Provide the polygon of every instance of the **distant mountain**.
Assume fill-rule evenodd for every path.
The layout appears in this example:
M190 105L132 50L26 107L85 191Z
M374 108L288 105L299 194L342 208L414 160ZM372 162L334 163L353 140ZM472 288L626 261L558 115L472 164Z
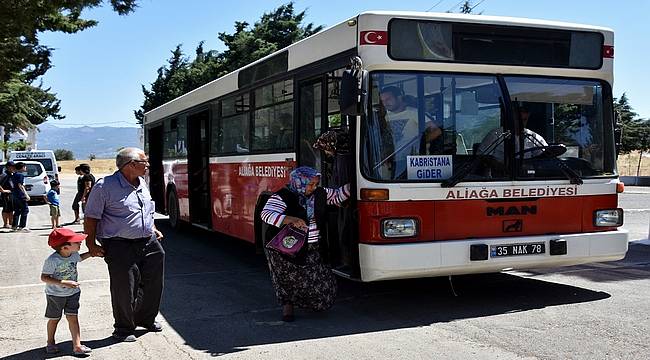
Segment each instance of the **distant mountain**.
M52 125L47 122L38 126L40 131L36 134L36 141L38 149L46 149L50 150L63 149L72 151L76 159L88 159L90 154L94 154L98 158L112 158L116 155L116 150L122 147L133 146L139 147L140 145L138 132L139 128L129 127L89 127L89 126L65 128Z

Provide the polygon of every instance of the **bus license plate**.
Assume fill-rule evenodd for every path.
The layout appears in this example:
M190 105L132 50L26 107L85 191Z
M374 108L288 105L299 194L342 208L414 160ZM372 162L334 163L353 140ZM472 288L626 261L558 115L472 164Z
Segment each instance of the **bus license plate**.
M491 257L517 256L526 255L530 255L545 254L545 243L541 242L539 243L516 244L498 245L492 245L490 249Z

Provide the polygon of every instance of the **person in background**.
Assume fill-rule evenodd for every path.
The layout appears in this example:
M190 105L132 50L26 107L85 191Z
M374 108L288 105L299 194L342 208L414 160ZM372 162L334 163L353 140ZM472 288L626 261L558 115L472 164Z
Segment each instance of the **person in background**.
M81 203L82 210L85 214L85 206L90 192L96 181L95 177L91 172L91 167L87 164L80 164L79 167L81 174L82 174L81 179L83 186L83 192L81 196Z
M309 308L316 311L325 310L332 306L337 293L336 280L329 266L328 250L324 234L327 229L327 220L326 205L340 205L350 197L350 186L347 184L337 189L324 188L319 186L321 174L315 169L304 166L295 169L290 174L290 182L270 197L260 214L261 219L270 225L266 233L266 239L270 240L278 233L283 225L296 227L307 232L307 250L299 261L293 261L272 250L266 250L272 281L278 301L283 306L282 321L290 322L294 320L294 306Z
M5 164L4 171L0 176L0 200L2 200L3 209L2 210L3 228L11 228L13 223L13 214L14 210L12 193L10 185L10 178L13 174L15 170L15 164L13 161L9 161Z
M141 149L129 147L119 151L116 158L116 172L99 180L93 188L86 204L84 220L84 230L87 235L86 244L92 256L103 256L108 266L113 316L115 320L113 337L119 341L130 342L136 341L135 329L138 325L152 332L162 332L162 326L155 319L159 311L164 281L164 268L165 252L160 243L163 237L162 233L155 227L154 220L155 205L143 177L149 168L148 158ZM96 238L101 244L97 245Z
M15 165L15 171L10 178L9 183L11 187L14 209L12 229L13 231L26 232L30 231L26 228L27 222L27 218L29 211L28 202L30 198L24 185L24 174L26 167L23 162L17 162Z
M46 201L49 205L51 221L53 230L59 227L60 211L60 200L59 196L60 190L60 185L57 180L51 180L50 185L51 189L47 192Z
M82 174L79 166L75 166L75 174L78 176L77 181L77 193L76 193L72 204L72 208L74 212L75 218L71 224L80 224L79 202L80 202L84 192L84 184L82 178Z
M59 349L55 340L55 334L62 312L66 316L71 334L74 355L86 355L92 352L90 348L81 344L80 328L78 320L78 314L80 294L78 279L77 264L91 256L88 252L79 255L80 246L86 235L76 233L69 229L64 228L60 229L54 229L49 235L47 244L56 251L45 260L41 274L41 281L46 283L45 289L47 304L45 316L48 320L47 327L47 338L46 353L51 354L58 353Z

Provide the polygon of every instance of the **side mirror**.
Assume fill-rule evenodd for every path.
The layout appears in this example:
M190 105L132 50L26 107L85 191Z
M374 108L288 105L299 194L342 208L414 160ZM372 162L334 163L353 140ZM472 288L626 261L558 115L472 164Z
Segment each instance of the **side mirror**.
M340 81L339 102L341 115L346 116L355 116L362 115L365 111L365 107L367 91L368 72L364 70L353 70L349 69L344 71Z
M57 166L58 173L59 172L63 171L62 170L62 167L61 166Z

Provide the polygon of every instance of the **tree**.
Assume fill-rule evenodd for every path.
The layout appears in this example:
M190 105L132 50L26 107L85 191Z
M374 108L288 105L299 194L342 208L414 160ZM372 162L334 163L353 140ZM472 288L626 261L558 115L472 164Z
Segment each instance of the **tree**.
M66 160L74 160L74 156L72 151L71 150L61 149L56 149L55 151L54 149L54 154L57 161Z
M41 84L34 86L22 79L18 78L14 78L6 82L4 87L0 87L0 125L5 126L5 137L4 141L8 141L10 134L18 130L27 131L44 122L47 118L62 119L65 117L59 114L60 110L60 100L56 99L56 94L50 93L50 88L44 89Z
M301 25L306 15L305 11L295 14L293 3L289 3L278 7L275 11L263 14L260 20L254 24L253 28L248 30L248 22L235 22L235 34L220 33L218 37L225 45L227 49L221 57L228 72L233 71L252 62L322 30L323 26L314 27L312 23L302 26Z
M34 85L37 79L51 67L50 57L53 49L39 43L38 34L45 32L56 32L75 33L96 25L97 21L80 18L82 10L100 6L105 0L52 0L44 1L22 0L1 0L0 5L0 65L0 125L5 126L5 144L11 133L17 130L28 130L50 118L59 119L64 117L59 114L60 102L53 93L39 85ZM137 0L109 0L113 10L122 15L128 14L135 9Z
M633 151L639 151L639 158L637 168L637 177L640 173L641 163L644 152L650 151L650 119L642 119L636 118L637 114L629 103L626 93L623 93L620 99L614 98L614 110L618 115L618 119L621 130L621 142L620 153L627 154Z
M474 5L473 6L472 1L468 0L465 0L460 7L460 13L465 14L472 14L474 9L484 1L484 0L479 1L479 2ZM482 15L481 11L478 15ZM451 11L446 11L449 12Z
M181 45L177 45L166 65L157 69L157 77L148 90L143 84L142 89L145 99L140 109L133 111L138 123L142 124L144 119L144 113L196 88L306 37L310 36L321 30L323 26L315 26L311 23L305 25L301 25L306 15L304 11L296 14L292 2L279 7L272 12L263 14L259 21L250 28L247 22L236 22L234 34L219 33L218 38L226 45L226 50L222 54L214 50L206 52L203 47L204 41L200 42L195 51L196 57L191 62L182 52Z
M38 34L49 31L56 32L75 33L97 25L97 21L84 19L80 17L83 10L99 6L105 1L101 0L52 0L44 1L22 0L2 0L0 4L0 55L0 87L18 74L24 74L28 81L32 81L45 73L51 66L50 57L53 49L39 43ZM122 16L131 12L136 8L136 0L110 0L113 10Z
M24 140L20 140L11 142L7 140L3 140L5 141L0 141L0 149L3 153L5 158L7 158L10 151L17 150L26 150L27 146L31 145L30 144Z
M619 126L621 127L622 137L620 152L624 154L630 153L632 151L639 150L648 145L644 143L644 133L646 133L648 125L644 120L636 118L637 114L629 103L626 93L623 93L620 99L614 98L614 111L618 114L619 120Z

